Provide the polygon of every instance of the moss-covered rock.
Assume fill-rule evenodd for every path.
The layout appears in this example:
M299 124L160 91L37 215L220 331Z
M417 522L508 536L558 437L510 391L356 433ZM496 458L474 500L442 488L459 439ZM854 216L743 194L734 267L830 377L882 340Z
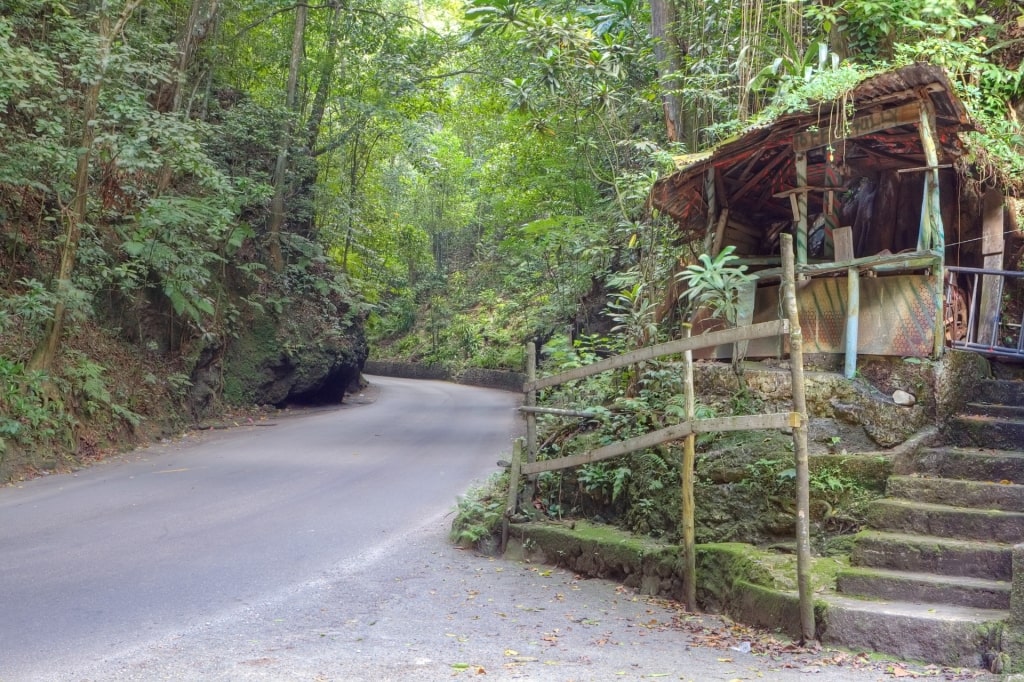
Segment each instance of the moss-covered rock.
M360 327L354 327L343 330L326 324L303 324L302 320L310 318L301 304L279 317L261 313L223 352L223 395L226 402L233 404L332 403L341 402L345 392L358 382L361 370L367 356L367 346Z

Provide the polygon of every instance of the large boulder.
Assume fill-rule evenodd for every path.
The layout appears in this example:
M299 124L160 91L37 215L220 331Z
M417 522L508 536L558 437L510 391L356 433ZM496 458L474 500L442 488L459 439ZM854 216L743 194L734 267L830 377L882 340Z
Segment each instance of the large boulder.
M347 325L335 320L326 320L301 302L279 315L259 313L223 347L209 348L201 353L192 374L192 403L198 416L208 414L216 403L216 395L221 395L226 403L234 405L328 404L341 402L346 392L357 385L368 351L362 325L358 322Z

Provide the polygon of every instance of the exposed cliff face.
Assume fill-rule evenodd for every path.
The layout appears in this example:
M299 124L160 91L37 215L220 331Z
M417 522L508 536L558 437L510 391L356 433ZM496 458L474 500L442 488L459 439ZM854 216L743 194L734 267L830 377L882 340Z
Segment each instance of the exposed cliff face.
M339 404L347 391L357 386L368 351L361 318L352 318L345 303L327 297L298 299L277 313L263 311L253 315L225 342L207 346L197 355L191 371L190 407L197 419L213 416L225 405Z

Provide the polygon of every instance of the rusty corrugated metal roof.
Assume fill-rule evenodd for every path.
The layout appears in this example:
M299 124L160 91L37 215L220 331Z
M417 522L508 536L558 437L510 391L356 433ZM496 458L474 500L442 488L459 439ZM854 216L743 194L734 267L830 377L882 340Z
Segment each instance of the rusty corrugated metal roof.
M780 162L779 153L791 157L794 137L816 127L834 124L838 107L846 105L844 101L809 103L807 110L783 115L768 123L754 126L743 133L705 152L677 157L678 171L658 181L652 190L651 201L653 207L674 217L684 228L703 208L702 177L707 168L713 165L724 171L741 163L746 166L742 176L749 177L769 164L775 164L772 179L777 182L784 169ZM852 101L856 117L918 101L930 100L936 114L936 123L942 139L951 145L958 132L972 129L973 125L963 104L956 95L945 71L940 67L921 63L904 67L867 78L852 90L847 101ZM905 136L874 134L862 142L883 149L890 143L900 154L908 154L908 146L916 143ZM771 197L767 189L760 197Z

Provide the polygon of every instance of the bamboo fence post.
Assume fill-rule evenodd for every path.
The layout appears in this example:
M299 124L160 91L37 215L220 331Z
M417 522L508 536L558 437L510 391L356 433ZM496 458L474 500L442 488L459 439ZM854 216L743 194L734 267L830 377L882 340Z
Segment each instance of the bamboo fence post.
M809 471L807 437L807 413L803 366L802 335L796 296L795 273L792 238L789 234L780 234L783 265L784 304L790 327L790 358L794 412L799 414L799 423L794 425L793 433L796 464L797 506L797 576L802 640L806 642L814 641L816 630L812 589L810 580L811 562L809 531Z
M532 341L527 344L526 355L526 366L527 382L530 387L526 392L525 401L525 407L530 408L535 407L537 403L537 390L531 386L536 380L536 345ZM533 463L536 459L538 449L537 442L537 434L536 413L526 410L526 450L525 455L527 463ZM526 499L532 501L534 493L534 483L536 479L536 474L528 477L525 493Z
M696 589L695 522L694 480L695 450L695 434L691 433L685 438L681 476L681 494L682 532L685 566L683 581L686 609L691 612L697 612ZM691 425L695 419L695 394L692 350L687 349L684 354L684 383L686 419ZM691 331L690 324L684 325L685 336L689 338Z

